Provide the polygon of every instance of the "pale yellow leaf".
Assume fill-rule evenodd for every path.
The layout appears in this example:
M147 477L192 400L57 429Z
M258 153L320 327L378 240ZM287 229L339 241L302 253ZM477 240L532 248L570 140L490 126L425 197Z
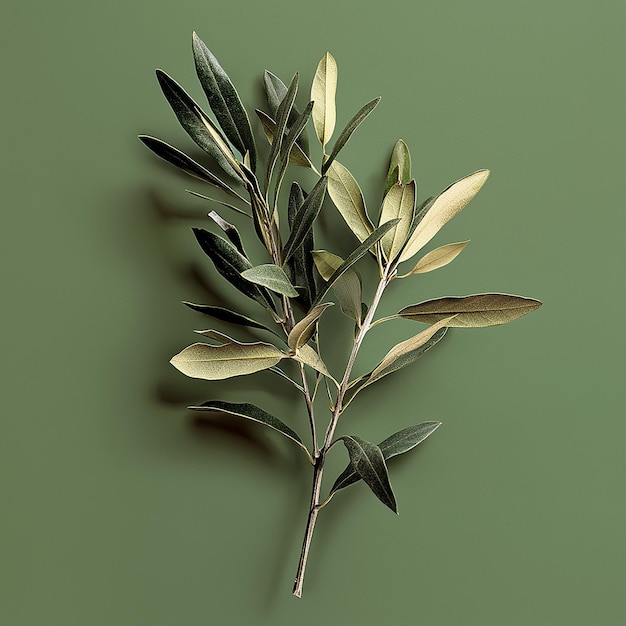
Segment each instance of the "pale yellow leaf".
M398 278L403 278L413 274L430 272L446 265L456 258L467 245L469 240L467 241L449 244L439 247L423 256L411 271Z
M337 65L335 60L329 52L326 52L319 63L314 77L311 92L311 99L314 103L312 113L313 121L317 136L323 147L327 144L333 133L336 120L335 98L337 83Z
M312 335L321 316L327 308L335 304L331 302L327 302L319 305L312 308L302 320L295 324L288 337L287 342L291 350L296 350L305 345Z
M380 218L380 225L396 218L400 219L399 223L383 236L381 241L383 252L388 260L393 260L403 247L408 236L412 221L415 205L416 190L415 181L405 185L396 182L386 195L383 201Z

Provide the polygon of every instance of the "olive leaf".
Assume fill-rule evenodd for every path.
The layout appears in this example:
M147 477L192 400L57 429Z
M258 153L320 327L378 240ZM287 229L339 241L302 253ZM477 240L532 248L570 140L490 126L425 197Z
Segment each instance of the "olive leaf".
M397 277L404 278L414 274L429 272L442 267L448 264L458 256L468 244L469 240L450 244L439 247L423 256L409 273Z
M393 457L403 454L413 449L431 435L441 424L441 422L433 421L429 421L403 429L395 433L380 443L378 445L386 462ZM330 495L361 480L359 476L349 464L336 480L330 491Z
M188 189L184 189L189 194L207 201L216 203L221 205L249 218L253 217L249 213L233 205L218 199L212 198L198 192ZM241 199L244 200L241 196L237 196ZM248 206L251 202L247 202Z
M170 363L181 372L189 377L207 380L219 380L249 374L266 369L275 365L282 359L288 356L271 344L262 342L242 343L233 341L220 345L212 345L204 343L195 343L185 348L171 359Z
M247 113L232 82L215 57L194 31L193 36L193 51L197 75L209 102L210 107L225 135L239 151L242 156L249 153L250 167L254 172L256 161L256 148L252 131Z
M331 302L327 302L312 308L305 317L300 320L293 328L289 334L287 339L287 343L290 349L294 351L306 344L313 334L320 318L327 308L335 304Z
M279 294L289 297L297 297L298 293L281 267L273 264L263 264L243 271L240 276L251 282L264 287Z
M275 332L266 326L240 313L221 307L207 305L195 304L183 300L183 304L195 311L199 312L225 322L237 325L265 330L277 336Z
M303 131L312 111L313 103L309 102L300 116L296 120L288 132L282 143L279 153L280 159L280 168L277 180L281 183L288 165L291 160L291 154L296 145L297 140Z
M337 161L333 161L332 165L328 168L328 193L336 207L350 229L361 243L373 232L374 227L367 213L363 194L356 180L346 167Z
M399 139L395 145L391 156L385 189L385 196L395 183L405 184L411 180L411 159L408 147L402 139Z
M327 51L318 64L314 77L311 92L311 100L315 102L312 113L314 125L319 142L325 147L333 133L336 119L335 97L337 84L337 66L335 58Z
M405 244L412 223L415 206L416 192L415 180L405 185L398 183L394 184L384 198L381 211L380 224L395 218L399 219L399 223L382 238L381 245L383 252L388 260L393 260Z
M433 202L417 225L400 256L400 261L406 261L417 253L423 246L427 244L448 221L462 210L473 198L485 183L489 175L489 170L480 170L454 183L444 190Z
M542 304L539 300L513 295L497 293L487 293L458 297L439 298L408 306L399 311L397 316L406 319L428 323L434 323L452 315L454 316L447 326L462 327L482 327L505 324L538 309Z
M214 221L226 235L240 253L242 255L247 258L247 257L240 234L236 227L222 218L215 210L208 213L208 217Z
M349 454L351 467L358 477L364 481L380 501L397 514L396 500L389 479L388 471L382 451L379 447L359 437L352 435L348 435L340 438L343 442Z
M308 345L304 344L289 356L293 359L306 365L319 372L329 379L333 381L337 387L339 386L338 382L333 378L324 362L315 349Z
M297 141L289 153L289 162L295 165L309 168L316 171L312 162ZM255 111L262 125L264 132L270 146L273 142L276 131L276 122L268 115L264 112L258 109L255 110ZM300 138L303 137L301 133Z

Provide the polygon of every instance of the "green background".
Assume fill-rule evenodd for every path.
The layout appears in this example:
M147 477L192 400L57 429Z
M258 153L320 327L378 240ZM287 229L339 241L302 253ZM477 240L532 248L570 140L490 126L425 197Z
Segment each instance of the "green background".
M3 380L0 462L0 622L12 626L150 626L416 623L437 626L619 626L626 623L626 543L623 290L624 200L624 3L619 1L343 2L108 2L9 0L2 9L2 158ZM208 322L181 306L179 300L234 301L228 288L211 294L215 273L196 245L189 227L206 225L207 205L183 192L203 187L163 166L135 139L138 133L154 134L181 147L191 147L160 94L152 69L162 67L200 98L189 45L196 29L230 74L249 110L263 104L259 78L266 67L285 79L301 71L303 105L316 63L327 48L339 63L338 127L365 102L380 94L383 102L346 148L342 159L359 178L374 214L388 155L398 136L409 143L422 199L481 166L493 171L482 193L428 247L471 238L470 246L449 267L391 288L381 313L431 297L501 290L540 298L544 308L506 327L455 331L422 361L362 393L341 428L376 442L405 425L434 418L445 423L431 439L391 469L401 516L395 518L360 485L342 494L320 515L302 601L290 595L304 524L310 478L304 463L281 438L238 423L200 426L184 406L211 398L254 401L303 431L305 422L297 397L267 373L217 384L186 379L167 364L170 357L195 339L191 330ZM394 322L373 331L360 363L363 370L418 326ZM337 370L345 358L349 325L333 310L327 321L329 363ZM327 207L321 237L335 252L346 253L355 243ZM337 449L336 468L345 463L345 452Z

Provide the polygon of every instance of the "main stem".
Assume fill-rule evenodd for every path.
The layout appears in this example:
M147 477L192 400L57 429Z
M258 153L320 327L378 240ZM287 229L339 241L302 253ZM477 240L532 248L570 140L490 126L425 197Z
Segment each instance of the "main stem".
M301 597L307 561L316 521L321 508L320 499L324 464L326 455L332 444L335 430L343 410L343 402L347 391L350 378L358 353L364 338L371 326L372 320L383 293L389 281L389 273L386 267L382 275L368 312L355 338L353 348L349 357L345 372L340 384L334 409L325 435L324 442L315 460L312 492L310 506L298 568L294 584L293 593L296 597Z

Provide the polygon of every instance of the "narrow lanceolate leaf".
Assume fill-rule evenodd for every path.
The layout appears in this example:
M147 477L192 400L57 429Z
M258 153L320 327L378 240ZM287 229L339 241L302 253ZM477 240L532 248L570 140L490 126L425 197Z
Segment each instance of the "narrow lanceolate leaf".
M335 205L350 229L362 243L373 231L374 227L367 213L362 192L357 182L351 173L339 161L334 161L328 170L328 192Z
M334 282L333 288L343 314L360 324L362 319L362 304L361 300L362 290L362 283L359 275L354 269L349 269ZM344 262L342 258L327 251L323 250L313 251L313 258L317 269L323 279L328 280L337 269L342 266Z
M305 238L312 228L314 222L317 217L322 206L326 191L327 183L327 177L322 177L308 195L294 218L292 230L283 251L283 259L286 263L292 255L303 242Z
M293 354L290 355L291 358L310 367L319 372L334 382L338 388L338 382L333 378L324 362L318 353L311 346L304 344Z
M226 136L239 151L243 157L248 152L252 170L255 170L256 156L256 148L253 135L248 117L237 92L230 79L216 59L201 39L194 32L193 37L193 50L197 74L210 106L219 124Z
M406 453L414 448L432 434L441 424L441 422L429 421L403 429L392 435L383 441L378 445L386 461L393 457ZM360 477L356 474L349 464L335 482L330 492L332 494L340 489L347 487L359 481Z
M323 147L327 144L333 133L336 119L335 98L337 83L337 65L335 60L329 52L326 52L319 63L314 77L311 92L311 99L315 104L313 110L313 121L317 136Z
M313 334L318 323L319 319L326 309L335 304L331 302L327 302L312 308L305 317L300 320L293 328L290 333L287 340L288 345L291 350L296 350L306 344Z
M369 249L373 246L394 226L399 222L396 218L380 226L358 247L349 255L341 266L333 273L314 303L315 305L320 303L337 280L363 256L367 253Z
M439 230L453 217L457 214L469 203L482 187L489 175L489 170L480 170L454 183L447 188L436 198L415 229L400 257L400 261L405 261L413 256L436 235Z
M468 244L469 240L467 241L449 244L440 247L428 253L421 258L411 271L398 278L402 278L419 273L426 273L442 267L448 264L456 258Z
M297 248L288 263L293 276L293 281L300 294L300 301L307 310L311 309L311 304L316 297L317 289L314 272L312 252L314 247L314 234L312 228L304 239L302 245ZM295 220L299 210L304 202L305 198L304 192L297 182L293 182L289 194L287 215L289 228L293 230Z
M492 294L478 294L461 297L450 297L431 300L403 308L397 315L403 318L428 323L434 323L449 316L455 315L448 325L456 327L482 327L505 324L538 309L542 304L539 300L513 295L494 293Z
M188 409L197 411L216 412L225 413L247 419L265 425L282 434L302 447L307 450L298 434L283 422L277 418L256 406L248 403L235 403L216 400L210 400L199 405L189 406Z
M222 218L215 210L208 213L208 217L214 221L226 235L228 238L242 255L247 258L241 237L236 227Z
M243 294L255 300L265 307L275 310L271 295L265 290L241 277L242 272L252 267L249 261L230 243L221 237L203 229L192 229L201 248L211 259L217 271L230 283Z
M389 479L388 472L384 457L379 447L356 436L350 435L341 437L350 457L350 464L355 473L367 484L379 500L397 514L397 506L394 494Z
M265 330L274 334L277 334L266 326L248 317L241 314L225 308L216 306L196 304L186 301L182 301L186 306L196 311L228 323Z
M322 171L322 173L325 173L332 163L340 151L346 144L352 135L358 127L376 107L381 98L377 97L362 107L349 121L337 139L333 147L333 149L329 157L324 164Z
M139 138L151 151L164 160L192 176L227 192L236 197L240 197L233 189L208 170L188 156L179 150L159 139L150 136L140 135Z
M297 141L289 153L289 161L290 163L298 166L305 167L315 170L315 168L311 161ZM274 137L276 130L276 122L268 115L257 108L255 111L263 127L264 133L270 145L273 143ZM300 138L303 137L301 133Z
M280 168L277 180L281 183L289 162L291 162L291 154L296 146L296 142L303 130L310 117L313 103L309 102L305 109L292 125L283 141L280 150Z
M299 295L281 267L273 264L263 264L246 270L241 273L242 277L251 282L271 290L277 293L291 298Z
M194 196L210 202L213 202L236 212L249 218L253 217L249 213L233 205L218 199L213 198L189 189L185 189L186 192ZM241 200L245 200L239 196ZM247 204L251 204L248 201Z
M189 346L171 359L171 364L188 377L209 380L219 380L236 376L245 375L266 369L275 365L287 356L273 345L262 342L246 343L232 342L221 345L211 345L203 343L196 343Z
M399 223L382 238L381 243L384 254L389 261L393 260L403 247L408 236L412 221L415 207L416 189L415 180L405 185L398 183L394 184L383 200L380 223L384 223L394 218L399 218Z
M399 139L395 145L391 156L389 169L386 182L385 194L397 183L405 184L411 181L411 160L409 150L403 139Z
M238 174L231 166L207 129L203 121L204 114L199 106L175 80L161 70L157 69L156 74L163 93L183 128L196 144L212 157L228 175L238 178Z

